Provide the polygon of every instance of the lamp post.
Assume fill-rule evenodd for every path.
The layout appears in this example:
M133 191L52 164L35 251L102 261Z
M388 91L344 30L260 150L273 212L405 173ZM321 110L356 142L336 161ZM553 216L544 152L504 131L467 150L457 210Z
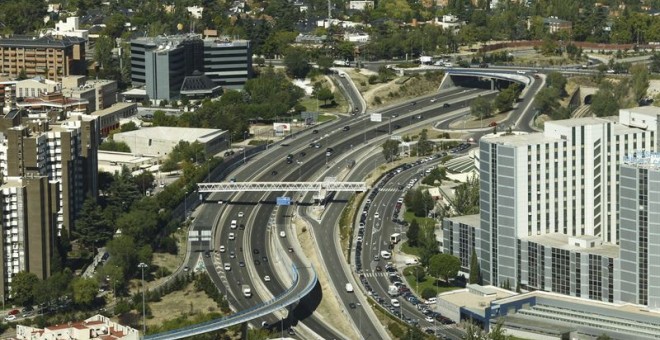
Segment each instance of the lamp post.
M246 152L245 154L246 145L244 145L243 148L243 163L246 163ZM244 131L243 138L244 136L244 143L247 139L248 131Z
M145 292L144 269L148 267L148 265L142 262L137 267L141 269L142 275L142 302L143 322L143 339L146 335L146 317Z

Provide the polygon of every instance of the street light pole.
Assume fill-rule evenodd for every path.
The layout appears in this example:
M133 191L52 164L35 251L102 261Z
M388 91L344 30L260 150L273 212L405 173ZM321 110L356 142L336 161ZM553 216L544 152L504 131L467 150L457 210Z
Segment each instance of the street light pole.
M244 145L243 148L243 163L246 163L246 152L245 154L246 145ZM246 141L247 137L246 137L248 133L247 131L244 131L244 142Z
M148 265L142 262L137 266L141 269L142 275L142 302L143 322L143 339L146 335L146 309L145 294L145 290L144 269L148 267Z

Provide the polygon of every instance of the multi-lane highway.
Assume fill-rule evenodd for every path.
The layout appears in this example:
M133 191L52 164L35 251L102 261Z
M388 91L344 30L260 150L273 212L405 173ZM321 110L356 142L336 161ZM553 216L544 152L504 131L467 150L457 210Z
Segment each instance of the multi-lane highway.
M226 294L234 310L249 309L285 291L291 283L288 275L282 275L284 263L292 262L301 267L310 265L305 259L300 258L295 244L283 216L290 213L275 213L275 198L283 193L251 193L208 195L191 228L195 232L212 234L214 242L193 242L186 266L192 270L205 266L216 285ZM492 91L452 88L432 96L380 110L384 119L382 123L370 122L366 115L352 115L315 129L296 134L283 143L251 159L230 177L237 181L287 181L316 180L322 171L331 176L339 173L345 166L347 160L356 159L365 148L376 148L392 134L405 129L426 126L429 120L436 121L457 110L465 110L471 100L481 95L495 95ZM344 204L331 204L326 210L321 223L311 221L324 268L319 270L327 270L331 281L350 318L363 338L382 337L382 327L374 323L370 313L364 309L364 299L361 304L356 294L344 294L343 287L347 282L354 282L338 246L329 240L335 240L338 233L335 226ZM307 328L324 338L340 338L346 336L315 318L311 312L318 301L311 300L301 303L291 313L302 319ZM350 177L353 181L361 179L383 160L370 158L363 164L358 164ZM517 124L528 126L525 120L528 112L524 109L531 100L528 95L519 105L522 111ZM311 203L310 197L294 193L289 193L303 205ZM256 325L277 323L278 317L272 316L257 320ZM350 96L352 86L345 78L337 77L342 87L347 88ZM248 298L243 296L243 284L251 287L254 296ZM283 329L296 322L292 317L275 327ZM529 90L535 93L540 85L535 82ZM277 252L275 249L290 249L294 252ZM303 308L307 314L294 312ZM350 308L353 302L360 308ZM351 102L358 102L358 98L351 98Z

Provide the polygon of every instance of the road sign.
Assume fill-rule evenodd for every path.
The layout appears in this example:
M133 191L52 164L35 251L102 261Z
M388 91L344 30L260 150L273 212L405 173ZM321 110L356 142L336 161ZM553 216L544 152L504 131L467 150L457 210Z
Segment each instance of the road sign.
M276 205L279 206L287 206L291 205L291 198L289 197L277 197L276 200Z
M378 113L372 113L370 116L370 121L373 122L382 122L382 114Z
M390 139L393 140L398 141L402 141L402 137L399 135L394 135L390 136Z

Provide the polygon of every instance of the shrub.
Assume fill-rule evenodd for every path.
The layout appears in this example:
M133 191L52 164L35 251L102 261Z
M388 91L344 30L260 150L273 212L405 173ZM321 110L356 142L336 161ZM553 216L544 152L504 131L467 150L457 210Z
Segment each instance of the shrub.
M404 335L404 330L396 323L393 322L388 324L388 329L392 334L394 337L395 338L402 338Z
M422 295L421 293L422 298L427 299L434 297L436 297L437 294L435 289L431 288L426 288L422 291Z

